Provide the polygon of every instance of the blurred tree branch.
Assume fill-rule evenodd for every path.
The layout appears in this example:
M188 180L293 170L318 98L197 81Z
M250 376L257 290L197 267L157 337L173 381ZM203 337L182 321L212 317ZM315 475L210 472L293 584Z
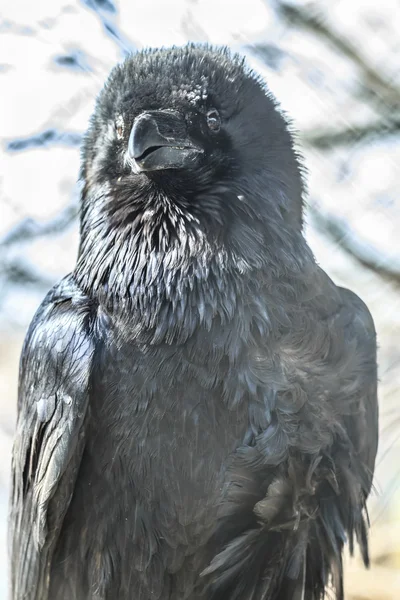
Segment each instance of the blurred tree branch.
M41 223L29 217L24 219L16 225L0 239L0 251L8 248L16 244L22 244L33 240L39 237L43 237L56 234L61 233L77 218L78 208L76 201L64 207L55 217L45 222Z
M350 126L342 129L326 130L319 130L300 137L304 143L319 149L328 149L340 145L350 145L369 138L386 137L400 134L400 114L395 114L387 118L382 118L361 126Z
M25 218L16 225L0 239L0 276L8 284L37 285L44 287L51 287L53 281L48 277L37 269L19 254L16 255L13 249L18 248L30 243L39 238L61 234L77 219L78 209L76 201L66 206L53 218L45 222L41 223L31 218Z
M390 278L400 282L400 258L396 261L394 256L385 256L381 251L359 238L356 234L350 227L345 220L323 210L314 204L310 203L308 208L311 219L320 232L329 237L361 263L379 274Z
M400 89L365 61L350 42L336 32L326 23L326 19L322 13L318 13L316 6L311 6L306 9L292 4L284 0L274 0L278 11L286 20L290 24L295 24L310 30L315 34L331 43L338 51L349 59L359 67L364 76L365 84L375 95L379 105L382 109L382 101L390 108L399 104Z

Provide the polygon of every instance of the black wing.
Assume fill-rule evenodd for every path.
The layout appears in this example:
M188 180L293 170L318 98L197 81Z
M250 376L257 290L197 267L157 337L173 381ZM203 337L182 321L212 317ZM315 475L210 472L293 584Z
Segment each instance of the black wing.
M373 320L365 304L354 293L336 286L321 270L315 269L302 294L300 287L292 307L282 301L291 324L269 344L265 357L259 355L251 368L267 392L265 408L271 416L267 427L263 426L263 415L253 417L254 437L238 450L237 460L232 469L227 495L213 542L221 548L203 574L211 600L228 597L232 600L292 600L296 599L322 600L329 581L333 583L335 600L343 600L342 550L345 543L356 539L368 564L367 519L365 503L371 487L378 440L378 423L376 338Z
M59 532L72 495L85 441L84 424L89 392L89 382L94 346L91 330L91 305L68 276L49 293L36 314L27 334L22 353L20 367L17 428L12 457L12 485L10 522L11 596L13 600L46 600L48 596L49 573L52 557Z
M354 381L356 385L358 400L357 406L358 410L345 419L348 434L354 445L357 453L366 470L369 484L365 491L367 495L371 488L375 464L375 460L378 446L379 416L377 386L378 379L377 374L377 351L376 334L373 319L367 307L356 294L345 288L339 288L340 293L343 304L349 315L346 329L348 337L353 341L358 359L359 368Z

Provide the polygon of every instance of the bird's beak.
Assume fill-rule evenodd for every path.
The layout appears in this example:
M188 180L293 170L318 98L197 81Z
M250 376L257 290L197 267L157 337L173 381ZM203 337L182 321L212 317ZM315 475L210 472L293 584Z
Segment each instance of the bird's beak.
M178 113L170 111L149 111L138 116L134 121L128 144L128 156L133 160L140 171L152 171L166 169L179 169L188 166L203 150L189 139L186 124L183 116Z

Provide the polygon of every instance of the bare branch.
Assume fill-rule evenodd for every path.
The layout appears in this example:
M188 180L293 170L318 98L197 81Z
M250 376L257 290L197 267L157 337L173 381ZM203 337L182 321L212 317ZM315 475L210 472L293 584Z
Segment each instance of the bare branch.
M338 217L323 210L312 204L308 207L310 217L316 227L320 232L329 237L361 263L380 274L400 282L400 260L395 258L395 256L387 256L385 253L358 237L345 220Z
M290 23L296 24L310 30L333 45L338 51L349 59L360 68L361 72L364 74L365 84L373 91L380 106L382 105L382 100L391 106L398 104L400 91L398 87L388 80L364 60L350 42L333 30L324 22L323 15L318 15L314 9L314 13L307 9L292 5L284 0L276 0L276 6L278 10L286 20Z
M77 217L78 209L76 201L64 207L56 216L47 222L41 223L31 218L25 218L15 226L0 239L0 250L5 250L16 244L20 244L32 241L37 238L61 233L67 229Z

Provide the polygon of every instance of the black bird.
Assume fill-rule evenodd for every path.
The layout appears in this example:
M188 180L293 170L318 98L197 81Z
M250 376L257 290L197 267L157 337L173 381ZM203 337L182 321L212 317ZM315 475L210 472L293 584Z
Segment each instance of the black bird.
M17 432L14 446L10 536L12 600L196 600L321 600L328 585L337 600L343 599L342 551L345 543L358 543L368 565L366 499L371 487L378 436L376 341L373 321L364 303L350 291L336 286L317 265L302 233L303 176L288 125L262 81L226 50L190 45L184 48L143 51L114 69L99 98L83 147L80 249L75 269L46 296L29 329L21 357Z

